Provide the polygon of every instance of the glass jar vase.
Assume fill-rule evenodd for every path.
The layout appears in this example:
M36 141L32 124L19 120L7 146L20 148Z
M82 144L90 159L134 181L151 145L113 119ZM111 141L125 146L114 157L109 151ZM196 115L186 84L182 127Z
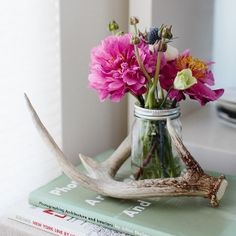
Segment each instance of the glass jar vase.
M180 109L179 107L168 109L156 110L142 108L135 104L134 110L134 114L136 118L132 128L132 140L131 163L131 168L133 177L137 180L143 179L162 178L175 177L180 176L182 168L180 157L176 150L175 146L173 145L169 134L166 125L167 118L171 118L171 123L178 135L181 137L182 125L179 118L180 116Z

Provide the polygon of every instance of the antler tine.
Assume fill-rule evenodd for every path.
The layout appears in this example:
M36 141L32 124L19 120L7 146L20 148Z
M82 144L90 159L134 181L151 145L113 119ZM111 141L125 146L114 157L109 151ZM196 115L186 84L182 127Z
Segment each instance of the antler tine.
M91 177L95 178L104 177L111 176L109 177L114 177L121 166L124 162L130 156L131 148L130 139L130 135L128 135L119 146L105 162L99 163L95 161L91 158L87 156L81 154L79 155L81 162Z
M42 123L38 115L32 105L27 95L25 94L24 94L27 104L28 107L34 121L35 125L43 138L47 143L50 148L54 153L64 173L76 181L81 183L84 187L89 187L95 191L100 191L100 190L95 180L79 172L78 171L68 160L62 151L56 143L45 127Z
M79 157L83 166L88 173L91 177L96 179L99 178L101 170L100 172L99 168L100 170L99 166L99 163L94 160L91 158L82 154L79 154Z
M119 146L108 159L104 162L102 164L107 170L109 175L113 177L114 177L117 172L124 162L130 157L131 151L131 135L129 134L123 141Z
M114 177L119 169L125 161L129 158L131 151L131 138L129 134L112 154L108 159L101 163L99 163L94 160L90 157L80 154L79 156L82 164L89 174L90 176L95 178L108 176Z
M171 122L170 118L167 118L167 128L169 132L171 138L173 142L176 147L177 151L180 153L181 157L187 168L188 169L194 170L198 172L204 172L199 164L189 152L176 132L171 124Z

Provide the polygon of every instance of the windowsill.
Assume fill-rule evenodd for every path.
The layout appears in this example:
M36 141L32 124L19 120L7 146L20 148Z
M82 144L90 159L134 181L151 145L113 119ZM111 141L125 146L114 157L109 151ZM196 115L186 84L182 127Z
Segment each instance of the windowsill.
M222 173L236 175L236 128L230 127L222 123L219 119L216 114L215 107L212 105L204 107L187 115L182 119L183 127L183 138L184 142L190 151L193 155L200 163L203 167L205 169L217 171Z

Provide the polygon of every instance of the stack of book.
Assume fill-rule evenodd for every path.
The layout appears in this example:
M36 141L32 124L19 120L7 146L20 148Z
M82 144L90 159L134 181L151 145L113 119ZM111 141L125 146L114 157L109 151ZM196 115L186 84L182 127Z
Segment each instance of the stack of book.
M89 218L86 213L81 212L75 207L85 200L87 202L95 206L102 198L101 196L98 200L96 193L88 191L79 186L76 182L72 181L64 175L62 175L40 188L35 190L29 195L28 200L19 202L14 206L8 210L7 214L8 218L28 225L55 235L64 236L128 236L128 234L104 227L102 225L106 226L106 222L91 222L91 218L95 219L94 216ZM98 160L102 160L111 154L113 150L110 150L97 157ZM96 194L95 201L92 200ZM88 199L85 199L88 193ZM83 167L77 167L81 169Z
M129 200L116 199L102 196L89 190L85 189L64 175L62 175L45 185L33 191L29 196L29 204L23 204L9 213L9 218L16 220L51 233L56 235L65 236L94 236L98 235L103 236L133 235L144 236L172 236L176 235L197 236L202 235L215 236L220 235L224 236L235 235L236 229L236 177L228 177L229 186L218 210L210 207L208 201L204 199L191 197L147 199ZM124 167L119 175L121 179L128 175L128 167ZM102 160L111 154L111 150L99 156L97 160Z

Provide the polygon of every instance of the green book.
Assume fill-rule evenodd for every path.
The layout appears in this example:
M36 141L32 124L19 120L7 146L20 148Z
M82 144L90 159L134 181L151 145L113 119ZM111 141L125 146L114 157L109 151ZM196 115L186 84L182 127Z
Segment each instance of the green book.
M201 235L208 236L230 236L235 235L236 229L236 177L227 176L229 185L223 198L220 203L220 207L215 209L210 206L208 200L200 198L186 197L130 200L124 200L101 196L96 193L82 187L64 175L62 175L57 178L32 192L29 197L29 202L36 206L44 208L49 208L60 213L64 213L81 219L119 231L133 235L144 236L197 236ZM123 169L118 172L119 178L123 178L128 175L129 160ZM108 151L96 158L102 160L108 157L112 151Z

